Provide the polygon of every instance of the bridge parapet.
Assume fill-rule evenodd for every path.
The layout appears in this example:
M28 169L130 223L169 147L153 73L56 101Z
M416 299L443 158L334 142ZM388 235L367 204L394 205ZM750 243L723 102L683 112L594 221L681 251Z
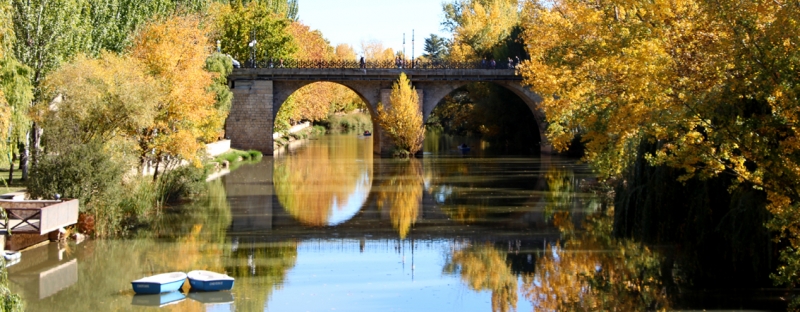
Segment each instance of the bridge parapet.
M241 80L285 80L306 81L310 80L317 81L345 81L352 80L375 81L396 81L401 73L405 73L412 82L433 81L522 81L522 77L512 69L370 69L326 68L321 69L303 68L296 69L290 68L237 68L230 74L228 79L234 83Z

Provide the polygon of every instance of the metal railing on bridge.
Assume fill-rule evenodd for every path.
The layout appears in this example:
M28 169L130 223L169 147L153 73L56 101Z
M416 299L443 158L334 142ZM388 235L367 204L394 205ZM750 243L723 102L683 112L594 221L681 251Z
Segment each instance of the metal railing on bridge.
M505 61L501 62L481 61L459 61L423 60L410 61L384 60L366 61L362 64L360 61L350 60L324 60L263 60L257 61L255 65L250 61L244 63L242 68L278 68L301 69L429 69L433 70L440 69L514 69L518 63Z

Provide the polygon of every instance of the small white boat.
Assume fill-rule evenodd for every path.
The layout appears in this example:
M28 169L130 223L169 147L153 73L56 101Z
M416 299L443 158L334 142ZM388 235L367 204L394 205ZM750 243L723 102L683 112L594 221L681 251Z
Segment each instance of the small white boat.
M201 270L194 270L187 274L192 290L207 291L211 291L230 290L233 286L235 279L227 275L209 271Z
M176 291L182 287L187 277L187 274L182 272L171 272L147 277L137 280L131 282L134 291L138 294L155 294Z

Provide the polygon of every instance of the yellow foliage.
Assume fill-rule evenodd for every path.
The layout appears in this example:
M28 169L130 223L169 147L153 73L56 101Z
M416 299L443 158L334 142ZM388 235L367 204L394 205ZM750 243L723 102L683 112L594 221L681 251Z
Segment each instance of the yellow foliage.
M395 54L392 48L385 48L382 42L375 40L369 41L362 41L361 44L362 51L364 58L368 61L389 61L395 59Z
M800 201L800 143L796 126L800 113L797 69L799 65L800 2L788 1L713 2L696 0L666 1L598 1L558 0L526 2L523 14L524 39L531 58L519 67L525 82L544 96L541 106L549 122L548 135L556 148L564 150L577 132L581 132L586 145L586 158L606 177L620 176L634 158L641 142L653 142L659 150L645 156L652 164L684 169L686 173L682 178L717 176L724 172L732 175L736 183L745 183L766 192L770 203L768 208L775 218L770 222L771 228L791 237L800 237L800 221L795 217Z
M356 60L357 56L355 51L351 45L347 44L340 44L335 47L334 51L335 58L338 60Z
M511 271L511 267L506 262L506 254L488 244L474 246L470 245L452 251L449 260L445 265L445 273L459 273L463 282L475 291L489 290L492 294L492 311L515 311L518 299L518 287L517 276Z
M275 192L282 206L296 219L303 224L313 226L328 226L330 218L335 211L341 211L347 208L347 203L357 202L357 198L362 195L365 201L367 193L372 188L373 174L373 169L372 165L373 157L371 149L359 148L359 144L364 144L357 137L353 136L344 140L340 148L330 150L327 146L311 143L290 157L281 157L276 159L273 177Z
M198 152L203 148L202 139L208 136L214 136L218 133L202 133L202 126L210 118L221 118L214 108L215 100L214 94L207 90L212 83L212 75L204 69L205 61L211 50L208 45L209 41L200 27L198 17L188 17L173 17L163 21L148 24L135 36L131 52L132 56L140 61L159 84L167 88L167 93L159 105L154 125L142 133L140 141L143 146L142 150L146 153L151 150L155 151L157 161L161 161L162 156L171 155L199 164Z
M378 121L385 132L400 149L406 151L412 155L421 149L424 138L425 131L419 99L417 92L412 86L405 73L401 73L398 81L393 84L389 105L379 104L378 111Z
M458 60L469 55L475 56L484 55L490 52L492 48L504 40L510 35L513 28L519 24L520 19L519 10L520 0L460 0L444 4L444 9L447 20L445 24L453 33L453 46L456 50L451 50L451 56Z
M423 187L422 166L420 161L412 159L407 163L400 164L396 171L392 173L391 178L380 185L377 199L379 210L388 206L391 220L393 228L398 231L400 238L404 239L418 218L422 202Z

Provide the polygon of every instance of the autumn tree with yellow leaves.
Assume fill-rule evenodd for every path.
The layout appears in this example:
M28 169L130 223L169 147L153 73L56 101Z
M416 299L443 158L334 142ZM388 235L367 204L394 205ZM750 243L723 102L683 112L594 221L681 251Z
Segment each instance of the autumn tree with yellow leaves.
M140 131L139 140L142 161L153 161L155 168L154 180L158 178L159 169L165 169L176 165L184 159L196 165L200 164L199 153L204 146L201 139L206 136L201 130L208 118L221 118L214 107L215 95L208 90L212 83L212 74L204 70L206 59L210 53L209 40L200 27L200 20L194 17L174 17L161 22L155 22L147 25L137 34L130 54L143 65L147 73L153 77L159 85L169 87L158 105L153 125Z
M380 103L378 107L378 120L383 130L397 147L400 151L401 156L407 156L411 157L422 148L425 133L419 97L415 89L411 84L405 73L401 73L399 79L393 85L388 105Z
M529 1L524 8L525 41L532 59L520 68L526 82L544 96L541 105L549 121L548 135L557 149L565 150L577 131L583 134L587 159L606 178L620 177L639 156L646 158L651 165L661 165L683 170L682 182L694 178L730 177L736 186L751 188L766 193L767 209L773 217L767 226L792 246L782 251L783 264L774 277L776 281L794 285L800 272L800 220L798 212L800 205L800 144L796 122L800 117L799 95L800 39L800 4L792 1L761 1L731 2L707 0L657 1ZM640 155L638 147L645 142L656 147Z
M519 0L456 0L442 4L445 15L444 27L453 33L453 38L450 49L450 59L460 61L471 60L489 56L496 47L512 34L512 30L520 24Z

